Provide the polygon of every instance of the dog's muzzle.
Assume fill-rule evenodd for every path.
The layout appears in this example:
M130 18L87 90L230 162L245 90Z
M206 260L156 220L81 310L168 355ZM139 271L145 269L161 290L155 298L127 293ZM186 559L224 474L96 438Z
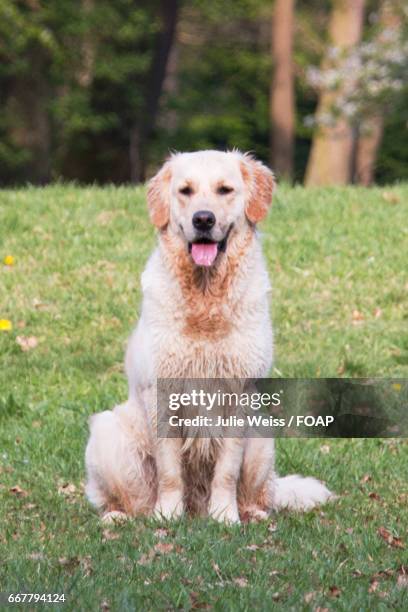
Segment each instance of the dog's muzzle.
M205 230L207 231L198 230L195 239L191 242L189 242L188 248L195 264L201 266L209 267L213 265L219 253L223 253L226 251L228 239L234 224L231 224L223 239L219 241L214 241L211 237L211 231ZM193 225L194 223L194 216L193 218ZM215 216L214 218L214 224L215 222Z

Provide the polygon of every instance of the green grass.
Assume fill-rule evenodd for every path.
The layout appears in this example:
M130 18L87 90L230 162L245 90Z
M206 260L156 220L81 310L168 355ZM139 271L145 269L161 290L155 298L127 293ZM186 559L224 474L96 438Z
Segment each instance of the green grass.
M143 189L54 187L0 192L0 258L10 254L16 258L14 267L0 266L0 318L13 322L13 331L0 331L0 591L65 592L68 610L98 610L105 600L112 610L189 609L208 605L221 610L277 609L398 610L408 609L408 590L397 586L398 573L407 561L408 494L407 489L408 446L405 440L278 440L278 468L281 473L298 472L323 478L341 496L336 503L304 515L285 513L272 517L276 530L267 524L228 528L210 521L185 519L168 525L163 533L155 522L141 519L106 532L83 496L84 456L88 415L126 399L126 384L122 365L125 342L138 316L141 271L154 244L154 232L147 219ZM386 192L353 188L312 190L281 188L263 230L264 246L274 288L273 311L276 351L274 375L287 377L368 376L408 377L407 295L408 186L401 185ZM377 533L381 526L403 539L405 549L389 545ZM15 338L36 336L39 346L24 353Z

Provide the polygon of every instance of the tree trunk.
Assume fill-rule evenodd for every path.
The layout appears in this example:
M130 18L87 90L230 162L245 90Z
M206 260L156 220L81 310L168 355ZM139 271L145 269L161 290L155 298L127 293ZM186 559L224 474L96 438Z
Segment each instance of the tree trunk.
M375 166L378 150L382 139L384 122L382 114L378 114L367 117L363 122L361 127L360 125L357 144L355 176L355 182L364 186L368 186L373 183L375 172Z
M365 117L359 129L356 154L355 182L365 186L369 186L374 182L375 174L375 166L384 128L384 109L380 108ZM394 3L387 0L383 0L380 13L380 29L376 39L380 43L383 41L384 33L392 29L399 30L401 26L401 18L397 11L395 11Z
M48 60L40 46L32 45L30 52L30 72L15 78L11 86L10 96L7 104L17 118L11 130L11 136L16 146L30 153L24 169L24 180L37 185L47 184L51 178L51 135L50 114L48 106L51 95L47 78Z
M275 0L275 6L272 21L272 33L271 47L273 66L273 76L271 84L270 99L271 145L271 165L277 174L286 178L291 178L293 174L293 163L295 118L293 52L294 10L295 0Z
M352 171L352 162L354 141L352 128L346 118L340 116L338 119L333 118L332 124L318 127L314 137L306 171L305 184L309 186L313 185L346 184L350 182ZM329 33L332 45L344 53L359 43L361 39L364 11L364 0L335 0L329 26ZM330 115L331 109L342 93L341 88L334 90L325 90L321 93L316 113L316 117ZM322 70L326 69L329 63L327 59L323 62Z
M133 126L130 133L130 144L129 153L130 157L131 179L133 183L144 182L145 176L146 162L148 143L154 129L158 110L160 97L163 87L169 57L174 38L178 14L179 0L161 0L160 11L162 26L156 37L152 61L146 84L145 105L140 118Z

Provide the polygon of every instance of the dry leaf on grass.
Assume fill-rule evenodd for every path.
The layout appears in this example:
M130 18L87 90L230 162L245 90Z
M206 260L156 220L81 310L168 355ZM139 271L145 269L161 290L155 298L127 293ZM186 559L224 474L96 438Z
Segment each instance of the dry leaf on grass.
M359 310L355 309L354 309L352 313L352 321L353 325L357 325L361 324L364 320L364 315Z
M387 202L394 205L399 203L400 201L400 197L396 194L392 192L386 191L382 193L382 198Z
M59 486L58 487L58 493L67 497L72 497L76 494L77 490L76 486L72 483L64 483Z
M45 558L43 553L32 553L28 555L27 558L34 561L40 561L45 559Z
M176 547L171 543L158 542L151 550L147 553L142 554L138 561L138 565L146 565L150 563L156 556L169 553L174 551L177 552L181 552L181 547Z
M20 347L23 352L27 352L37 347L38 343L38 339L34 336L24 337L26 336L17 336L16 338L16 342Z
M311 602L315 597L316 596L316 592L309 592L305 594L303 598L305 603L307 604L311 603Z
M397 587L401 589L408 589L408 574L400 574L397 579Z
M113 540L117 540L120 538L120 534L117 532L110 531L109 529L104 529L103 532L102 542L112 541Z
M83 570L84 576L88 577L93 573L92 558L90 555L87 556L81 559L81 566Z
M242 588L248 586L248 582L247 578L243 577L236 577L238 578L234 578L233 581L236 585Z
M158 542L160 543L155 544L154 548L153 549L155 553L162 554L166 554L173 551L175 547L174 548L174 544L170 543Z
M335 585L333 585L329 587L329 596L336 598L340 596L341 592L341 590Z
M28 496L28 492L23 489L18 485L15 485L9 489L10 493L11 493L19 497L26 497Z
M389 530L384 527L380 527L377 532L380 537L389 545L396 548L400 548L402 549L404 548L404 544L401 539L401 538L393 536Z
M80 561L79 557L75 556L71 557L60 557L58 560L59 565L60 565L69 572L71 573L79 566L80 562Z

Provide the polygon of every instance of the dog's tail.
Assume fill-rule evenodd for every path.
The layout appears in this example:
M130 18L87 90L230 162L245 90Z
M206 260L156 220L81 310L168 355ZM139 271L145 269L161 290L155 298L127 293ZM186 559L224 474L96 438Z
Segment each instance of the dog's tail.
M274 483L273 508L277 510L286 508L301 511L307 511L319 505L336 498L336 496L321 482L311 477L303 477L299 475L291 475L281 478L277 478Z

